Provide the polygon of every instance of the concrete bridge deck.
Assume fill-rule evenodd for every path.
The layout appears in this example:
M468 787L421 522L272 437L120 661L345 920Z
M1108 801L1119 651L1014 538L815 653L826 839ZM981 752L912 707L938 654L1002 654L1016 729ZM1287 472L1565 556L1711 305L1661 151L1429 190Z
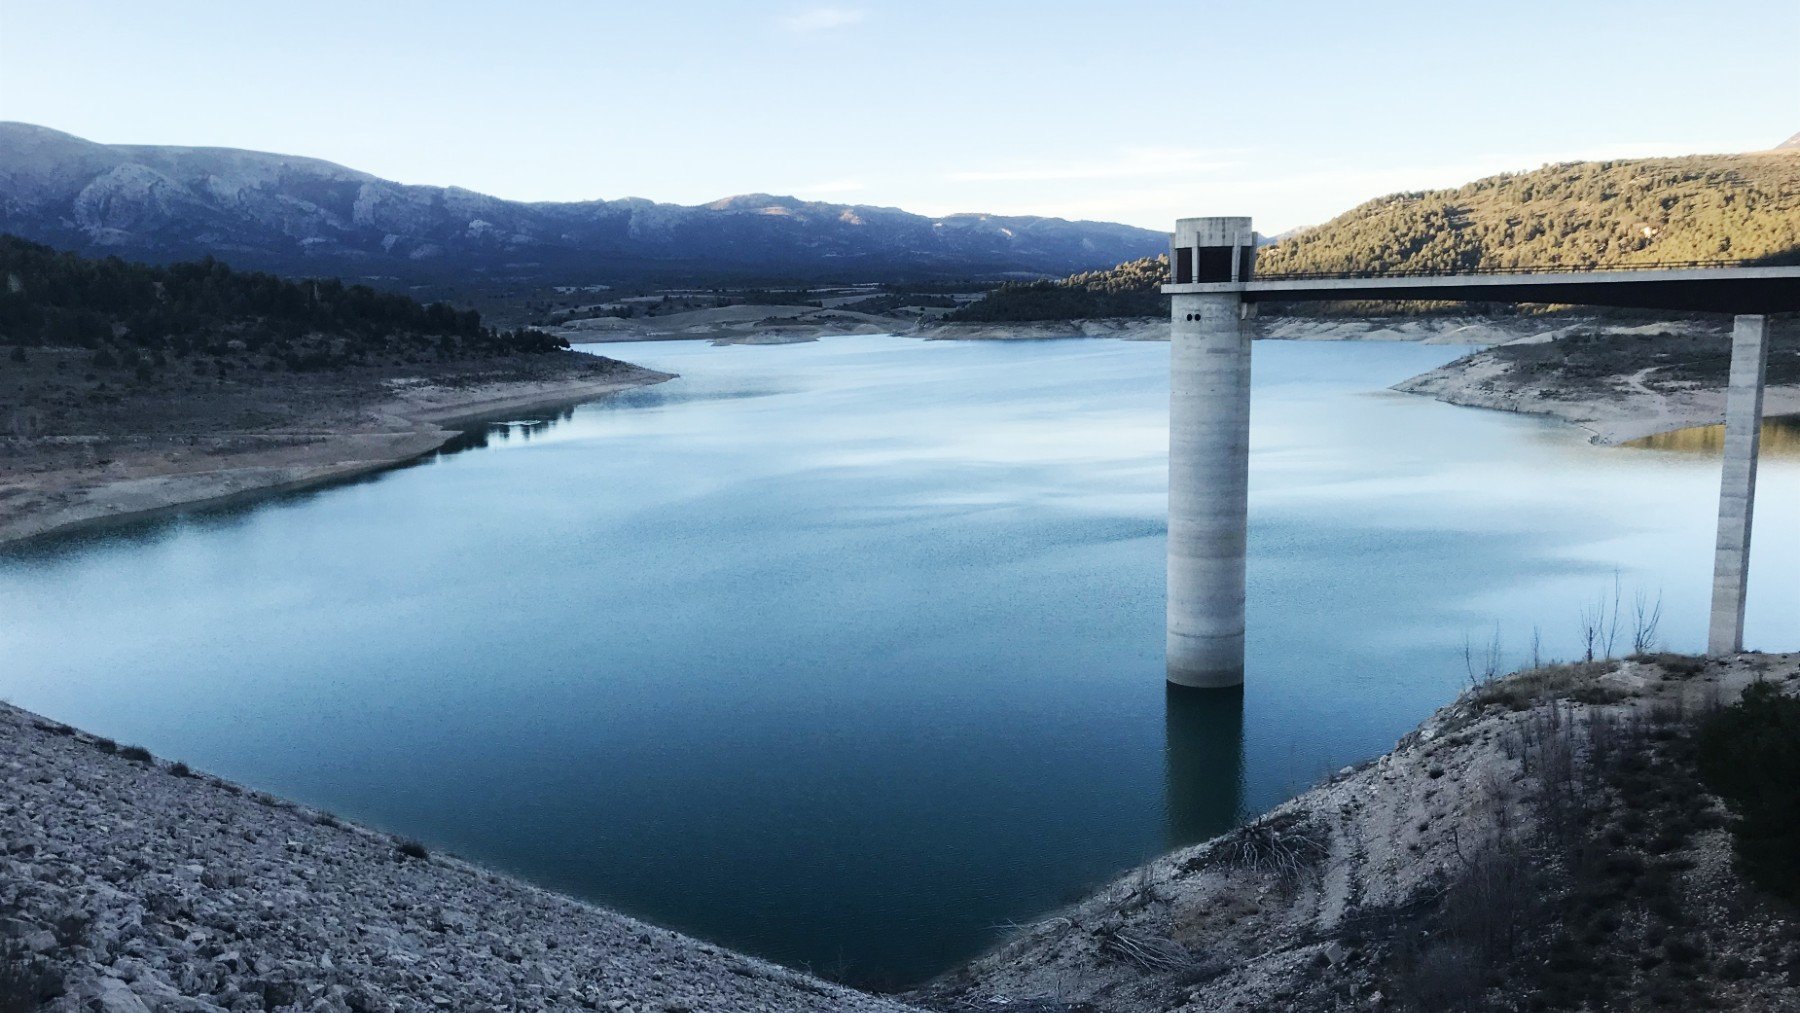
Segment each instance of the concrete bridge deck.
M1252 277L1247 281L1165 285L1163 292L1174 295L1197 295L1236 292L1244 302L1353 301L1452 301L1567 304L1693 312L1756 314L1800 312L1800 266L1722 266L1575 271L1511 271L1502 273L1281 276Z

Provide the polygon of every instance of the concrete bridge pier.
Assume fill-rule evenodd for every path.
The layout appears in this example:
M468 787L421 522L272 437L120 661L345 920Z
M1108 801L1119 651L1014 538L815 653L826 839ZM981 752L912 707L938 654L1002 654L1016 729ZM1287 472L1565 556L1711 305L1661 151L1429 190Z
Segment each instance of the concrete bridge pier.
M1708 649L1713 657L1742 652L1747 580L1770 324L1765 315L1738 315L1734 322L1726 415L1726 427Z
M1800 266L1690 265L1659 268L1391 273L1358 270L1256 278L1256 244L1249 217L1178 219L1170 247L1172 321L1167 604L1167 678L1171 685L1203 687L1240 686L1244 679L1250 345L1243 319L1260 301L1458 301L1550 303L1736 314L1708 649L1714 656L1742 651L1749 550L1771 315L1800 313Z
M1253 266L1254 240L1248 218L1209 218L1178 221L1172 249L1173 284L1167 287L1172 303L1166 655L1168 682L1180 686L1215 688L1241 685L1244 677L1246 543L1251 349L1241 289Z

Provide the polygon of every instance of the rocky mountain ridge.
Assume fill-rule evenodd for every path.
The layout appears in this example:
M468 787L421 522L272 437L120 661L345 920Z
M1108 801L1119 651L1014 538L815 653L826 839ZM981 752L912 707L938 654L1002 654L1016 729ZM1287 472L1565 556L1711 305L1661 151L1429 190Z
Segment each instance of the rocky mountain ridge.
M500 279L563 283L718 276L865 279L1053 274L1100 267L1163 250L1165 234L1123 225L1046 218L958 214L933 219L888 207L830 204L762 194L742 195L692 207L639 199L531 203L506 200L460 188L404 185L318 159L233 149L99 144L41 126L0 122L0 231L86 254L159 261L216 255L240 266L284 273L411 280Z

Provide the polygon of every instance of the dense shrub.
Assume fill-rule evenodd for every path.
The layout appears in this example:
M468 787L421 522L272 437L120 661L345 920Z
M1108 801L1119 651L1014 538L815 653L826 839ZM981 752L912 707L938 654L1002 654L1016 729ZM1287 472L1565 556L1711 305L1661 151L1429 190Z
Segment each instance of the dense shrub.
M1774 684L1760 683L1749 686L1740 701L1707 719L1699 733L1699 764L1708 786L1729 802L1737 817L1732 826L1734 848L1745 873L1760 886L1791 901L1800 902L1800 701L1782 694Z

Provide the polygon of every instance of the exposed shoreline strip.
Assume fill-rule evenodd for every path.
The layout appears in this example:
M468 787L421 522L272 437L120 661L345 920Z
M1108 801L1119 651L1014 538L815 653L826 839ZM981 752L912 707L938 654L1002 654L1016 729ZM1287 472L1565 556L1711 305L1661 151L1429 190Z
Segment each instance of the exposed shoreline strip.
M402 466L438 451L469 425L504 414L564 408L674 378L672 374L634 367L631 372L599 379L492 384L452 394L429 403L397 397L378 413L390 424L374 431L350 427L328 431L228 434L240 440L269 439L270 451L246 453L227 467L104 480L79 489L76 499L55 509L12 511L0 520L0 547L201 508L209 508L341 482Z

